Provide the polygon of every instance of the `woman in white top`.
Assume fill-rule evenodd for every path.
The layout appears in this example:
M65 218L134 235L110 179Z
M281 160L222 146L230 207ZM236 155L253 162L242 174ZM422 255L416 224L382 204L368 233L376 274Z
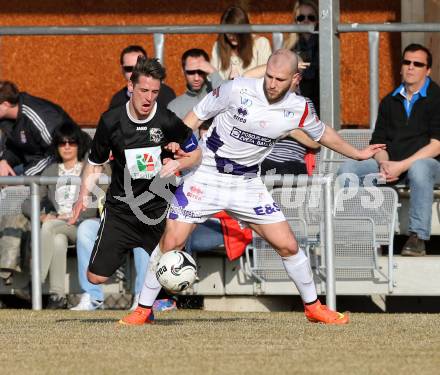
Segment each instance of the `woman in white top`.
M67 307L65 284L68 245L76 243L77 225L69 225L67 222L72 213L72 207L78 196L79 185L64 181L54 185L42 185L40 189L41 197L41 219L42 223L41 232L41 281L44 282L49 274L49 299L47 309L61 309ZM43 171L42 176L52 177L61 176L78 177L82 175L83 163L87 160L86 155L91 143L90 137L75 124L71 123L64 123L55 132L53 139L54 154L55 158L54 163L50 165ZM95 217L97 213L96 208L89 208L82 213L81 219ZM31 210L29 198L24 203L22 208L24 215L30 217Z
M219 34L218 38L213 47L212 53L211 64L216 68L223 79L233 79L241 75L245 72L259 65L266 64L268 59L272 52L269 40L264 37L251 34L235 34L227 33L225 34ZM221 18L221 24L249 24L249 19L247 14L241 7L235 6L230 6L223 14Z

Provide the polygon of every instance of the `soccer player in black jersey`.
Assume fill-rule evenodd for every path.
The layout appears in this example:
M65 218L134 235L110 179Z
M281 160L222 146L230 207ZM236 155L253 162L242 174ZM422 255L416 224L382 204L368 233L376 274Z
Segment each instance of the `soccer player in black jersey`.
M90 282L97 284L105 282L125 260L125 254L133 248L141 247L150 253L157 245L165 226L165 220L168 203L164 197L173 195L168 191L175 173L199 163L201 157L201 153L191 129L184 124L173 112L159 106L156 101L161 86L161 82L165 77L165 70L156 59L150 59L140 56L134 68L129 85L133 93L129 101L124 105L107 111L101 116L89 155L88 164L84 171L79 198L74 207L71 223L76 221L81 211L87 207L87 199L111 153L113 157L111 183L109 188L98 234L90 260L87 276ZM172 142L178 143L186 153L185 157L176 160L172 159L172 154L167 154L166 145ZM163 187L161 196L151 192L155 184Z

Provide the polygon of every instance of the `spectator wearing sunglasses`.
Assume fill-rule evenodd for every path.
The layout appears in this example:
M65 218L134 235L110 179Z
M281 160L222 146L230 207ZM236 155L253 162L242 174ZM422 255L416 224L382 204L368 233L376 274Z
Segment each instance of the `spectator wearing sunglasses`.
M381 143L386 144L386 150L379 151L372 159L365 161L348 161L341 166L338 174L352 173L362 181L367 177L369 181L381 183L378 179L390 184L396 183L408 185L410 190L409 223L409 237L402 250L400 255L409 256L422 256L426 254L425 241L430 239L433 196L433 187L440 182L440 88L430 77L432 62L431 52L425 47L419 44L410 44L404 50L401 62L401 70L402 84L381 101L374 131L370 143ZM349 176L342 177L347 185Z
M184 52L181 59L182 67L186 82L187 89L185 93L177 97L168 104L168 108L176 114L179 118L183 119L186 114L211 91L222 83L222 78L214 67L210 64L207 52L201 49L194 48Z
M17 175L40 175L45 168L52 162L51 147L55 130L63 123L75 124L66 112L59 106L44 99L33 96L24 92L20 92L15 84L9 81L0 81L0 128L6 137L3 153L0 158L0 176Z
M77 234L77 226L68 224L67 220L71 217L73 205L77 198L79 191L79 186L65 181L58 182L60 183L40 186L41 202L41 219L42 223L41 232L41 279L43 283L49 275L49 299L46 308L51 309L65 309L67 305L65 282L68 244L76 244ZM75 124L65 123L55 131L53 142L53 148L55 156L55 161L43 171L42 176L48 177L81 176L83 170L86 153L90 147L91 141L90 137ZM95 208L89 208L82 213L81 220L88 218L95 217L97 213ZM25 216L30 217L31 213L31 202L28 198L23 204L22 210Z
M219 73L223 80L233 79L258 66L266 64L271 53L271 47L267 38L246 33L237 34L229 33L223 33L218 35L217 40L213 46L211 63ZM231 6L221 15L221 24L233 25L250 24L249 18L245 10L238 6Z
M147 53L140 45L130 45L122 50L120 57L121 70L127 85L114 94L109 105L109 109L124 105L127 103L131 96L128 83L135 65L139 56L143 56L147 59ZM169 102L173 100L176 96L174 90L166 84L162 82L157 100L158 105L165 109Z
M299 89L301 95L311 99L319 117L320 110L319 91L319 35L310 33L291 33L285 36L284 47L297 53L304 62L299 67L302 71L302 78ZM316 31L318 28L318 5L312 0L298 0L295 4L293 12L294 22L300 25L306 25L313 24Z

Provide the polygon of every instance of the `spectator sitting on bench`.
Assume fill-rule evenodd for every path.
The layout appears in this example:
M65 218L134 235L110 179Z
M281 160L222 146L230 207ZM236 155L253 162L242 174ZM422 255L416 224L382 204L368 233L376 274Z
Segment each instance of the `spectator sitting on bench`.
M409 185L410 193L409 222L409 237L402 250L401 254L407 256L422 256L426 254L425 241L430 239L433 196L434 185L440 183L440 88L429 76L431 72L432 58L431 52L425 47L419 44L410 44L405 48L402 56L401 65L402 84L381 101L375 128L370 143L386 143L386 150L379 151L372 159L361 161L347 161L340 167L338 174L354 174L358 176L362 184L365 177L372 174L370 182L380 183L380 178L388 183L403 183ZM349 176L341 176L344 185L348 184Z
M79 186L62 181L58 183L40 187L42 212L41 217L42 224L41 233L41 281L44 282L49 274L49 296L48 309L63 309L67 307L67 303L65 287L65 281L67 262L67 254L68 244L76 244L77 236L77 226L68 224L67 221L72 213L72 207L78 196ZM49 166L43 171L42 175L47 177L80 176L83 170L83 163L91 142L90 137L75 124L68 122L56 129L54 136L53 145L55 149L55 162ZM90 208L82 213L81 219L96 217L96 209ZM31 213L30 198L24 202L22 209L25 215L30 217Z
M8 81L0 81L0 127L6 136L5 148L0 160L0 176L22 174L31 176L40 174L52 162L51 149L53 134L58 127L66 123L75 124L69 116L61 107L44 99L38 98L23 92L19 92L15 84Z

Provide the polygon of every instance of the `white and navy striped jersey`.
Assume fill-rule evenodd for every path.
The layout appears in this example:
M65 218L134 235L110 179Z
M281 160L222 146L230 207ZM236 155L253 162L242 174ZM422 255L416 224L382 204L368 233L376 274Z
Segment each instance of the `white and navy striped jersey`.
M306 147L289 137L279 140L274 146L272 150L266 159L278 162L299 161L304 163L304 157L307 151Z
M314 141L319 141L325 129L324 125L310 108L305 98L289 91L283 99L270 105L265 96L263 87L264 79L255 79L239 78L224 84L205 97L199 104L194 107L194 113L201 120L206 120L215 116L213 123L207 135L202 165L207 166L215 166L219 172L240 175L248 173L257 173L261 163L271 151L277 140L284 138L291 130L301 127Z

